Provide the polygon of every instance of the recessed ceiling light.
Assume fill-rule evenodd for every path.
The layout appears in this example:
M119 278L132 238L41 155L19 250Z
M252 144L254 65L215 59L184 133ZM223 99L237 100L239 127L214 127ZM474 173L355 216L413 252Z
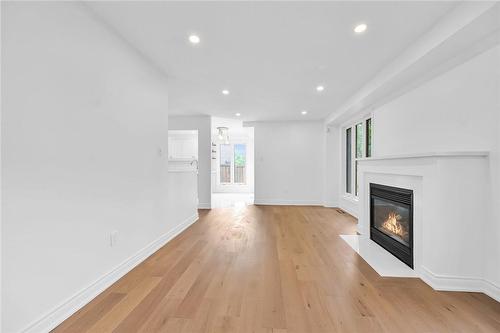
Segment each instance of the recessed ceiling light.
M354 32L358 34L365 32L367 29L367 25L364 23L358 25L354 28Z
M320 85L316 87L316 90L319 92L325 91L323 90L325 89L324 86Z
M242 115L240 113L236 113L236 114L234 115L238 117Z
M189 40L192 44L196 44L200 43L200 37L196 35L193 34L189 36Z
M222 94L225 95L229 95L230 91L229 93L229 90L225 89L223 91L222 89Z
M305 110L301 111L302 116L303 115L306 115L308 113L306 112L308 111Z

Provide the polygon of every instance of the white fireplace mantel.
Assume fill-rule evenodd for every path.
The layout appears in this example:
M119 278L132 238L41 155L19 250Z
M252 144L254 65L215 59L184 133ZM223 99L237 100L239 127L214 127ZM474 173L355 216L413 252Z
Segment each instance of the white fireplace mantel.
M500 301L500 288L484 279L484 223L489 218L487 207L489 198L487 189L488 159L488 151L469 151L376 157L358 160L359 186L359 209L358 232L364 237L369 237L370 222L369 185L375 183L414 190L414 268L416 275L437 290L454 290L483 292Z
M427 158L434 158L467 157L485 157L489 156L489 151L446 151L444 152L429 152L410 154L393 155L379 156L367 158L358 159L358 161L370 161L383 160L404 159Z

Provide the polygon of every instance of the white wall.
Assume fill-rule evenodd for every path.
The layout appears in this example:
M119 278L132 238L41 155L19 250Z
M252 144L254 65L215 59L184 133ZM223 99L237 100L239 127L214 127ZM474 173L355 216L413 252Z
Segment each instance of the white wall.
M167 222L168 230L176 230L171 234L173 235L181 231L181 229L187 226L196 219L198 215L197 206L197 177L196 172L191 169L183 171L169 171L168 176L168 193L167 195L168 201L166 205L167 209Z
M3 283L2 308L4 321L2 332L18 332L51 312L80 291L88 292L87 287L178 225L167 208L180 205L168 201L168 183L171 179L167 172L167 156L159 153L159 149L167 151L167 88L165 78L119 38L114 35L91 16L83 5L75 3L10 3L2 2L2 157ZM59 309L55 317L32 329L40 333L69 313ZM117 244L110 248L109 235L114 230L118 231Z
M404 155L431 152L482 150L490 150L489 167L489 181L491 188L484 188L484 200L491 201L488 223L485 232L487 247L485 255L484 275L485 279L500 287L500 215L497 208L500 200L499 186L500 170L500 146L498 136L500 129L500 45L481 54L384 105L373 111L373 147L375 156ZM340 207L357 214L359 203L343 199L342 194L339 203ZM337 142L342 142L343 131L338 135ZM338 157L338 164L343 162L342 153ZM343 194L342 184L338 192Z
M500 210L498 209L500 206L500 139L500 112L497 110L497 134L496 145L492 150L490 155L491 193L491 201L489 205L492 209L490 228L492 229L487 232L488 239L487 250L494 255L487 255L487 261L485 275L488 280L494 282L500 289L500 270L499 266L500 258ZM499 85L499 96L500 94L500 82ZM496 68L500 68L500 63Z
M0 331L2 330L3 324L3 261L3 224L3 209L2 189L3 187L1 174L3 174L2 167L3 163L1 150L2 152L1 144L2 132L1 128L3 127L2 122L2 109L0 106ZM0 4L0 36L3 36L3 24L2 22L3 18L2 9L4 7ZM3 78L2 67L3 63L0 63L0 78ZM3 91L2 86L3 80L0 80L0 91L4 92ZM1 93L0 95L0 103L1 101ZM0 47L1 49L1 42ZM1 54L0 59L1 61Z
M338 156L340 156L341 148L339 140L340 132L340 128L337 126L330 126L329 128L325 128L326 135L324 137L325 143L324 145L325 149L324 153L325 159L325 169L324 176L325 174L324 185L324 206L331 207L338 207L340 198L340 179L342 170L343 170L339 162Z
M211 120L209 116L171 116L169 119L169 129L174 130L198 130L198 159L199 163L198 188L199 208L211 208Z
M491 150L495 146L498 127L497 116L499 109L500 46L497 46L391 102L374 111L374 154L380 156L396 154L420 153L424 152L484 149Z
M321 205L323 201L324 137L324 129L321 121L292 121L288 122L252 122L245 125L254 126L255 146L255 204L288 204Z
M374 150L376 155L384 155L417 153L433 151L485 150L491 151L490 162L490 183L493 187L484 189L484 200L489 200L491 192L490 216L485 231L487 248L485 255L487 262L485 266L487 280L500 287L500 218L498 212L498 204L500 194L496 185L500 176L500 146L498 142L500 103L500 46L497 46L403 96L383 106L374 112Z

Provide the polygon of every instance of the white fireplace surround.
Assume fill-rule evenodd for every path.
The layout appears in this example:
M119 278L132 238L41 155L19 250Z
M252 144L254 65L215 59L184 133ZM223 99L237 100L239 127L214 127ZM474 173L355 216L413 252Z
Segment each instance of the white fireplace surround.
M414 268L416 275L436 290L473 291L483 292L500 301L500 288L484 278L485 267L485 223L489 217L487 208L489 197L487 189L488 165L488 153L481 151L473 152L454 152L380 157L359 160L359 211L358 232L365 237L369 237L370 229L370 202L369 193L370 183L374 183L414 190Z

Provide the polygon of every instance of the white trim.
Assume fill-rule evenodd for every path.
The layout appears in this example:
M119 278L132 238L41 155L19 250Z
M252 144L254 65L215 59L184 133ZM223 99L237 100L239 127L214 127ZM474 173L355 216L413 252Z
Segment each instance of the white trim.
M255 199L254 202L257 205L281 205L288 206L286 205L295 206L323 206L322 202L320 200L316 201L312 200L291 200L269 199Z
M483 284L482 288L482 292L492 298L499 302L500 302L500 287L488 280L482 280Z
M448 291L480 292L483 293L500 302L500 287L490 281L477 277L462 277L436 274L422 265L420 274L420 278L428 284L435 290Z
M356 196L357 184L359 189L358 179L356 171L356 162L358 161L371 159L373 157L366 157L367 139L368 134L366 130L366 123L370 118L371 122L372 134L374 128L374 114L372 111L359 116L352 118L347 122L344 122L341 127L341 140L342 145L341 150L342 191L344 198L347 196L351 196L357 199L359 194ZM347 192L346 175L346 152L346 133L349 128L351 129L351 189L352 193ZM363 144L362 157L356 157L357 151L356 139L357 135L357 131L356 126L362 124L364 134L363 137ZM373 134L372 136L371 149L371 156L373 156L373 151L374 147L373 140Z
M396 159L403 159L426 158L435 158L458 157L488 157L490 153L486 150L479 150L477 151L453 151L437 152L419 153L413 154L395 155L379 156L367 158L361 158L357 160L361 162L369 160L368 161Z
M348 207L344 205L339 205L338 208L339 208L347 213L353 217L357 219L358 219L358 215L355 211ZM359 223L357 223L357 232L359 232Z
M359 196L356 196L352 194L346 193L342 196L342 199L349 201L352 203L357 204L359 203Z
M211 203L199 203L198 205L198 209L211 209Z
M171 173L194 173L198 174L198 170L199 162L197 158L193 158L189 159L169 159L168 162L168 172ZM196 165L192 164L196 161Z
M88 286L65 301L22 330L21 332L32 333L48 332L56 327L118 280L174 238L198 220L198 212L186 219L176 227L152 242L142 249Z
M232 137L229 139L229 143L217 143L217 155L215 160L216 168L215 167L216 179L214 193L252 193L253 175L250 175L250 170L253 170L253 165L249 165L249 162L253 164L254 159L253 154L254 144L253 139L248 136L235 137L237 138ZM234 181L236 164L235 163L235 145L245 145L245 183L237 183ZM221 182L220 166L221 145L229 145L231 153L230 182Z
M347 193L341 196L341 200L339 204L339 208L343 210L353 217L358 218L358 215L356 207L358 207L359 203L359 197L357 197L351 194Z
M193 169L170 169L169 168L168 173L191 173L198 174L197 170Z

